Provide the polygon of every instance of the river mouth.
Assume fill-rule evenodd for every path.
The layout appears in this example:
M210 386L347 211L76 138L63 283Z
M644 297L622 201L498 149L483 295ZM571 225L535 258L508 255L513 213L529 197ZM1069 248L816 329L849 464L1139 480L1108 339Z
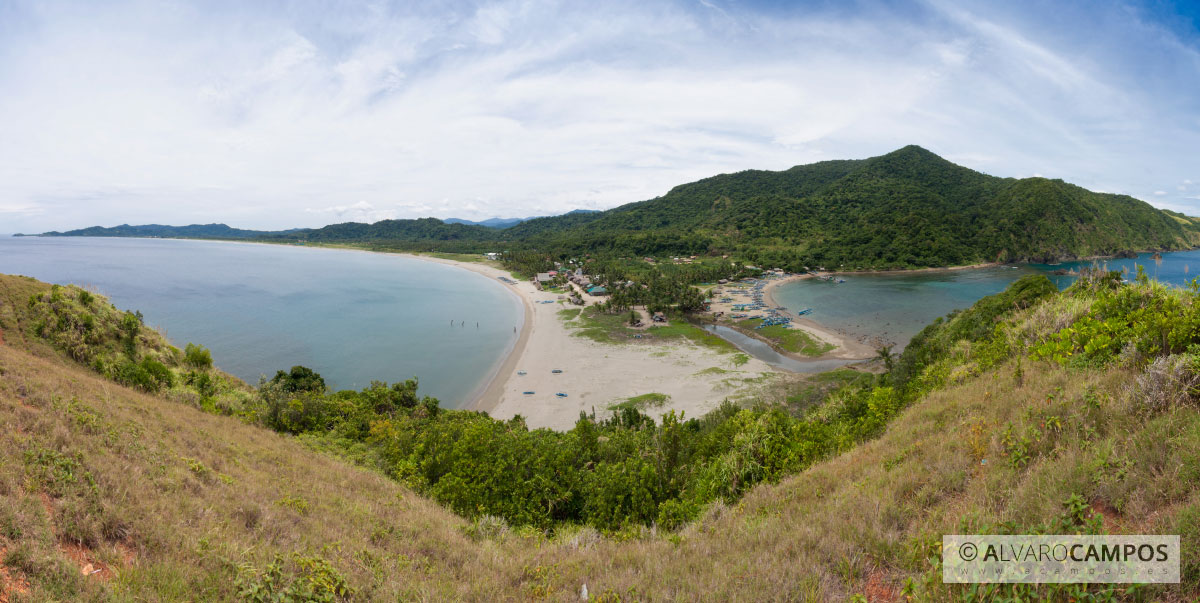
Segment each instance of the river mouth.
M836 358L828 359L801 360L780 353L766 343L726 326L709 324L703 325L704 329L717 335L728 341L741 351L764 362L773 367L784 371L796 373L816 373L836 369L862 360Z

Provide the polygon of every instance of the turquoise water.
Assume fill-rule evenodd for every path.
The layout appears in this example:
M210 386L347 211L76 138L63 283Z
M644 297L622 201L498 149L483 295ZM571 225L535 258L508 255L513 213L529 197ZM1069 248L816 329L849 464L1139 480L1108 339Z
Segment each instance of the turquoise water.
M1097 266L1108 270L1125 272L1130 281L1136 277L1138 265L1142 267L1148 277L1177 286L1182 286L1200 275L1200 250L1164 253L1159 261L1154 260L1151 254L1142 254L1137 258L1113 260L1070 262L1059 265L1034 265L1038 270L1051 271L1058 269L1077 270L1082 267ZM1074 281L1074 276L1047 275L1050 279L1063 288Z
M524 315L519 300L498 281L458 268L396 255L301 247L161 239L0 237L0 273L28 275L47 282L90 287L109 297L118 308L142 311L148 324L162 329L176 346L196 342L211 348L217 366L252 383L296 364L312 367L337 389L363 388L374 379L391 382L419 376L421 393L438 397L446 407L462 407L469 402L514 343Z
M907 274L878 274L844 275L845 283L833 283L811 279L782 284L774 290L773 296L779 304L793 311L812 307L811 320L873 345L894 344L898 352L917 333L935 319L957 309L967 308L980 298L1003 291L1012 281L1037 269L1030 267L998 267L953 271L936 271Z
M1127 271L1131 281L1136 274L1136 266L1141 265L1149 277L1178 286L1200 275L1200 250L1162 254L1162 260L1157 262L1147 253L1135 259L1071 262L1058 265L1028 265L1016 267L998 267L951 271L916 272L909 274L851 274L843 276L845 283L832 283L811 279L784 284L775 289L773 296L778 303L793 311L812 307L810 318L819 323L872 344L891 343L901 349L915 334L935 319L957 309L965 309L982 297L1000 292L1016 279L1034 272L1042 272L1061 289L1071 284L1075 277L1052 274L1057 269L1077 270L1081 267L1100 266L1110 270Z

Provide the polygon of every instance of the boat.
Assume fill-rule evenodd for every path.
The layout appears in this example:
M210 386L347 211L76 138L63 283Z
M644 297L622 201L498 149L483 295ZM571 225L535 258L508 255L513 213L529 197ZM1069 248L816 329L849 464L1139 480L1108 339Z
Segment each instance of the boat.
M524 391L523 394L526 395L532 395L536 393L533 391Z
M563 370L559 369L553 369L551 372L555 374L558 374L563 373Z
M804 315L812 313L813 310L810 308L806 308L795 313L798 315Z
M516 371L518 375L526 375L527 373L527 372L523 370Z
M557 396L555 397L564 398L568 397L568 395L564 393L560 392L555 394Z

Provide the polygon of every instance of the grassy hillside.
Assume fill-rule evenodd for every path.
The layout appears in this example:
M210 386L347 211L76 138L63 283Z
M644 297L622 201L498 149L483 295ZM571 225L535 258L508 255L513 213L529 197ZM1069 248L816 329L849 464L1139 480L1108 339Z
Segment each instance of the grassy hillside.
M195 403L120 385L71 359L52 340L34 335L28 298L51 288L25 279L0 276L0 589L9 600L414 600L576 600L584 584L595 600L840 600L862 593L868 600L949 600L1009 597L1067 600L1121 598L1193 600L1200 592L1200 411L1196 403L1197 294L1144 283L1127 286L1099 274L1071 292L1058 294L1031 280L926 330L886 380L867 387L902 392L901 403L877 437L769 483L760 483L735 502L714 502L676 532L653 526L603 533L582 525L562 525L552 530L514 527L494 517L462 518L389 478L320 452L305 438L283 436L238 417L207 413ZM1032 532L1180 533L1184 548L1183 585L1129 590L1011 587L995 590L943 585L932 552L941 533ZM874 398L841 389L800 418L832 424ZM744 445L775 440L749 433L738 438Z

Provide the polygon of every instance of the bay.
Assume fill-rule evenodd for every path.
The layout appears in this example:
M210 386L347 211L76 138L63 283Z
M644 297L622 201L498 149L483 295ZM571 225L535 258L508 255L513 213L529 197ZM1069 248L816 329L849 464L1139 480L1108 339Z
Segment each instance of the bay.
M80 285L108 296L118 308L142 311L148 325L161 329L177 347L191 341L211 348L216 366L251 383L297 364L315 369L335 389L360 389L374 380L393 382L419 376L421 394L438 397L446 408L467 406L514 344L524 316L519 299L500 282L463 269L399 255L307 247L187 240L77 237L50 238L0 237L0 273L27 275L51 283Z
M772 294L776 302L794 312L806 308L814 310L807 318L860 340L894 344L899 352L914 335L934 320L955 310L966 309L983 297L1001 292L1012 282L1027 274L1043 273L1062 290L1074 282L1076 276L1054 274L1055 271L1076 271L1087 266L1123 272L1129 280L1134 280L1139 265L1148 277L1175 286L1185 286L1200 271L1200 250L1163 253L1157 261L1148 252L1130 259L1084 260L1053 265L1037 264L966 269L842 275L843 284L812 279L795 281L779 285Z

